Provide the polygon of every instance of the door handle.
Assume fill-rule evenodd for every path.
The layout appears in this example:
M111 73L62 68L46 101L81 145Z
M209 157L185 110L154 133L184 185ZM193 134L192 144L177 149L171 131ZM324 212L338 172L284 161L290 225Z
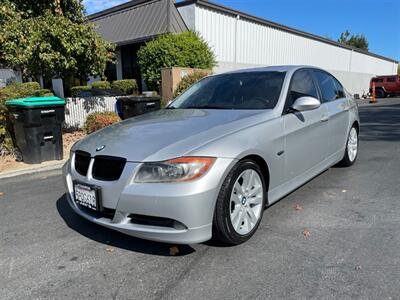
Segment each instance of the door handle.
M329 116L327 115L323 115L321 118L321 122L325 122L329 120Z

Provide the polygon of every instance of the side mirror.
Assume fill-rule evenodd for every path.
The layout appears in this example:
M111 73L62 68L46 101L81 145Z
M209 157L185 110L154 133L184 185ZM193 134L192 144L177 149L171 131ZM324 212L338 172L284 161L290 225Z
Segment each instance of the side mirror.
M312 110L318 108L321 104L319 100L313 97L308 96L304 96L295 100L295 101L291 107L292 110L299 111L305 111Z

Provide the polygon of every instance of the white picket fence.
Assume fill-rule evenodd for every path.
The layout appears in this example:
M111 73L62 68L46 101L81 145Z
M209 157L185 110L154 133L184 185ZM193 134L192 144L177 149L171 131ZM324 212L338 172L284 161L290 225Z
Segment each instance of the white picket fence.
M71 98L66 98L65 117L64 128L68 130L74 130L82 128L87 117L89 113L98 112L111 111L116 112L116 98L111 96L107 97L99 96L94 97L90 97L80 98L75 97Z

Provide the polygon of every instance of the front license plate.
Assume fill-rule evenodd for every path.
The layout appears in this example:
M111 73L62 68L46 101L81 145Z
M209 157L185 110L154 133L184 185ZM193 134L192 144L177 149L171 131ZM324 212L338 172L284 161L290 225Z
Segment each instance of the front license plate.
M75 196L75 202L80 205L96 211L100 210L99 207L98 190L99 189L94 187L83 184L77 183L76 182L74 186Z

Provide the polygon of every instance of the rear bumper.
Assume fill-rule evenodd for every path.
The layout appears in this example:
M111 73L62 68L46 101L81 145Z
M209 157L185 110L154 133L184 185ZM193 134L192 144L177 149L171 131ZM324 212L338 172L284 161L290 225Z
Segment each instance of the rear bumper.
M170 183L142 184L132 183L132 175L139 164L135 163L129 164L120 179L114 182L102 182L89 177L83 177L75 172L69 161L63 167L64 182L68 192L68 202L75 212L89 221L132 236L155 241L183 244L199 243L210 239L212 235L212 222L215 204L223 179L235 161L231 159L218 159L208 173L200 179L189 183ZM98 186L102 189L102 203L105 208L115 210L113 217L106 217L95 215L83 209L74 202L73 185L74 180L81 182ZM130 218L131 214L172 219L184 225L179 228L149 225L137 224Z

